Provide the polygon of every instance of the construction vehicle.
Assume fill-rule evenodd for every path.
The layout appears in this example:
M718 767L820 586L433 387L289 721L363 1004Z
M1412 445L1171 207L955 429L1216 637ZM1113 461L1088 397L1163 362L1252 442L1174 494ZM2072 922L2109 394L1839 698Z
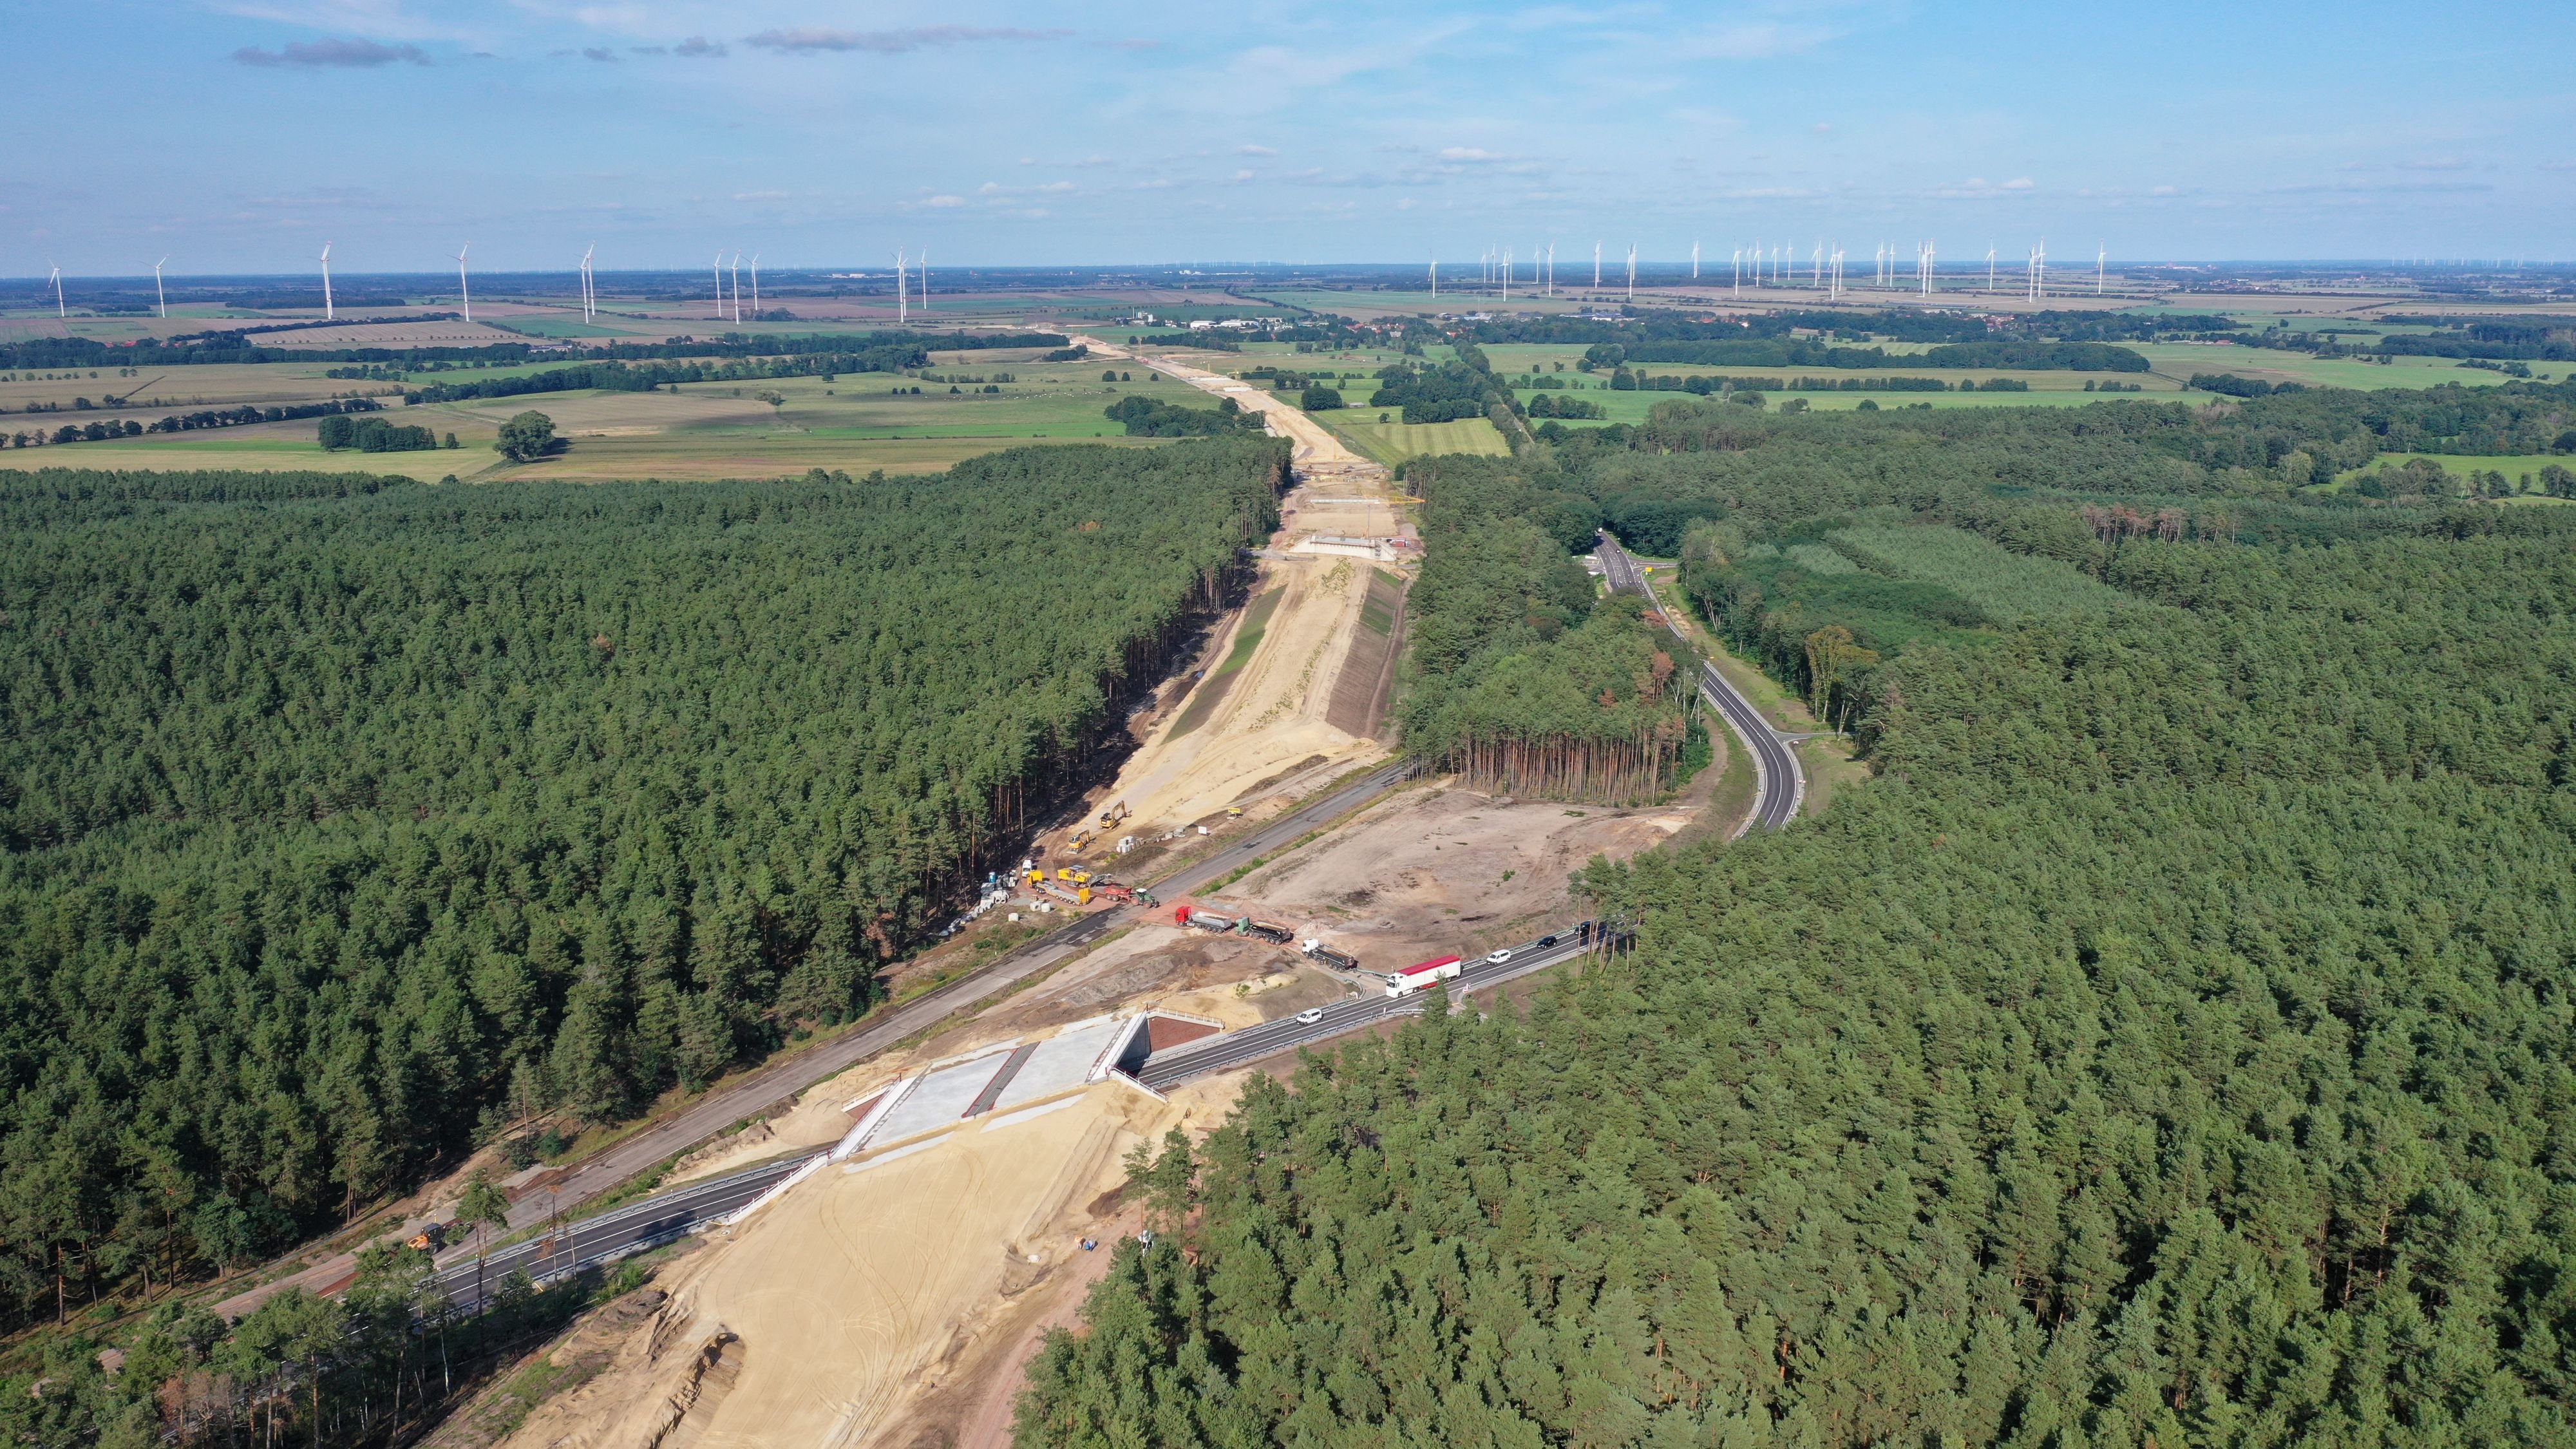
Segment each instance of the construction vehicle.
M1289 927L1278 923L1254 919L1246 917L1243 926L1247 934L1258 936L1275 944L1288 945L1295 939L1295 932Z
M1326 947L1319 939L1309 939L1301 944L1301 952L1331 969L1344 971L1357 972L1362 968L1358 958Z
M1093 833L1087 829L1076 831L1069 839L1067 845L1068 850L1078 852L1085 848L1093 838Z
M1176 908L1175 915L1176 923L1218 933L1231 933L1240 929L1237 919L1203 909L1184 905Z
M1121 801L1114 804L1102 812L1098 818L1098 825L1104 829L1114 826L1124 821L1131 813L1125 802Z
M1241 806L1229 806L1224 813L1228 819L1240 818L1244 812Z

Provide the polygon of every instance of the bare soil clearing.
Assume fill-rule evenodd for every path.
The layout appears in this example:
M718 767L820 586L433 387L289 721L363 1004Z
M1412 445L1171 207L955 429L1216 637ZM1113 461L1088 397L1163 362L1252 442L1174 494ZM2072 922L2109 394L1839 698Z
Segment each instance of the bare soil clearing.
M506 1443L518 1449L654 1444L714 1449L779 1444L850 1446L913 1443L927 1426L990 1419L993 1393L1001 1394L1001 1423L1034 1334L1067 1317L1105 1264L1107 1243L1136 1225L1118 1199L1125 1150L1176 1125L1202 1133L1232 1098L1235 1082L1219 1080L1163 1102L1118 1085L1093 1086L1058 1109L1009 1114L962 1128L928 1147L826 1169L665 1278L668 1299L648 1318L612 1332L604 1369L534 1411ZM1096 1253L1080 1249L1084 1235L1105 1245Z
M1563 923L1570 910L1568 878L1598 853L1623 858L1662 843L1697 819L1719 767L1713 764L1671 805L1626 810L1502 799L1440 782L1393 795L1338 832L1250 875L1216 895L1219 902L1282 921L1360 958L1369 970L1395 969L1445 952L1478 953Z

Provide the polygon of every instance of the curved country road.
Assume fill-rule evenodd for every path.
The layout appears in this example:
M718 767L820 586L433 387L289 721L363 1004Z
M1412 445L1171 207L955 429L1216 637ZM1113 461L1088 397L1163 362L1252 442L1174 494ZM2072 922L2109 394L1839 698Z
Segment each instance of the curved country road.
M1804 801L1805 783L1802 765L1788 739L1773 728L1754 706L1713 664L1701 663L1699 683L1703 697L1723 715L1732 731L1750 752L1757 774L1755 806L1736 833L1740 835L1756 822L1767 828L1778 828L1794 817ZM1599 533L1596 553L1611 591L1642 594L1652 607L1663 608L1644 572L1607 531ZM1667 625L1679 640L1682 631Z

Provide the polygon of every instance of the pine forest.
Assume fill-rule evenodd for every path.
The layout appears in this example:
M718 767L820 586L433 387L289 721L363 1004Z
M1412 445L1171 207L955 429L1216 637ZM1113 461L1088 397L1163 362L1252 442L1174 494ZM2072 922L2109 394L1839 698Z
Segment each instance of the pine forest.
M1510 460L1438 460L1425 494L1478 490L1491 587L1423 598L1415 704L1436 719L1511 652L1598 626L1546 582L1595 521L1683 562L1690 605L1724 637L1853 733L1876 777L1789 829L1591 865L1577 883L1592 908L1638 921L1635 946L1483 1015L1432 1010L1400 1033L1313 1055L1286 1082L1256 1077L1221 1128L1132 1159L1132 1190L1167 1232L1121 1249L1076 1332L1052 1336L1019 1411L1022 1447L1121 1445L2576 1445L2576 518L2550 502L2481 500L2463 475L2390 499L2313 486L2431 436L2473 455L2567 428L2576 388L2522 383L2485 392L2308 393L2212 404L1792 416L1692 400Z
M876 972L947 919L1036 809L1073 778L1179 646L1238 586L1238 548L1274 526L1283 446L1253 437L1136 450L1057 446L988 454L938 476L679 485L433 487L363 475L109 474L55 470L0 479L0 1103L0 1314L48 1320L117 1288L207 1277L331 1225L536 1111L610 1123L873 1003Z

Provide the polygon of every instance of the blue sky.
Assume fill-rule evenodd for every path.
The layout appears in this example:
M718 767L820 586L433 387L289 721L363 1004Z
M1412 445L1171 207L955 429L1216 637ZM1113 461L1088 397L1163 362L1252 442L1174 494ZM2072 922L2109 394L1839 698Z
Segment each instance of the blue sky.
M168 252L173 273L303 270L326 238L347 272L434 270L468 240L478 269L561 268L596 240L602 268L693 265L719 248L763 251L765 266L880 266L899 244L947 264L1474 259L1483 246L1557 244L1563 266L1601 242L1657 261L1748 244L1839 242L1861 269L1879 241L1935 240L1945 260L2019 251L2043 235L2060 258L2255 259L2421 255L2576 258L2576 4L2282 0L2137 4L1828 0L1554 5L836 4L821 0L8 0L0 106L0 273L133 274Z

